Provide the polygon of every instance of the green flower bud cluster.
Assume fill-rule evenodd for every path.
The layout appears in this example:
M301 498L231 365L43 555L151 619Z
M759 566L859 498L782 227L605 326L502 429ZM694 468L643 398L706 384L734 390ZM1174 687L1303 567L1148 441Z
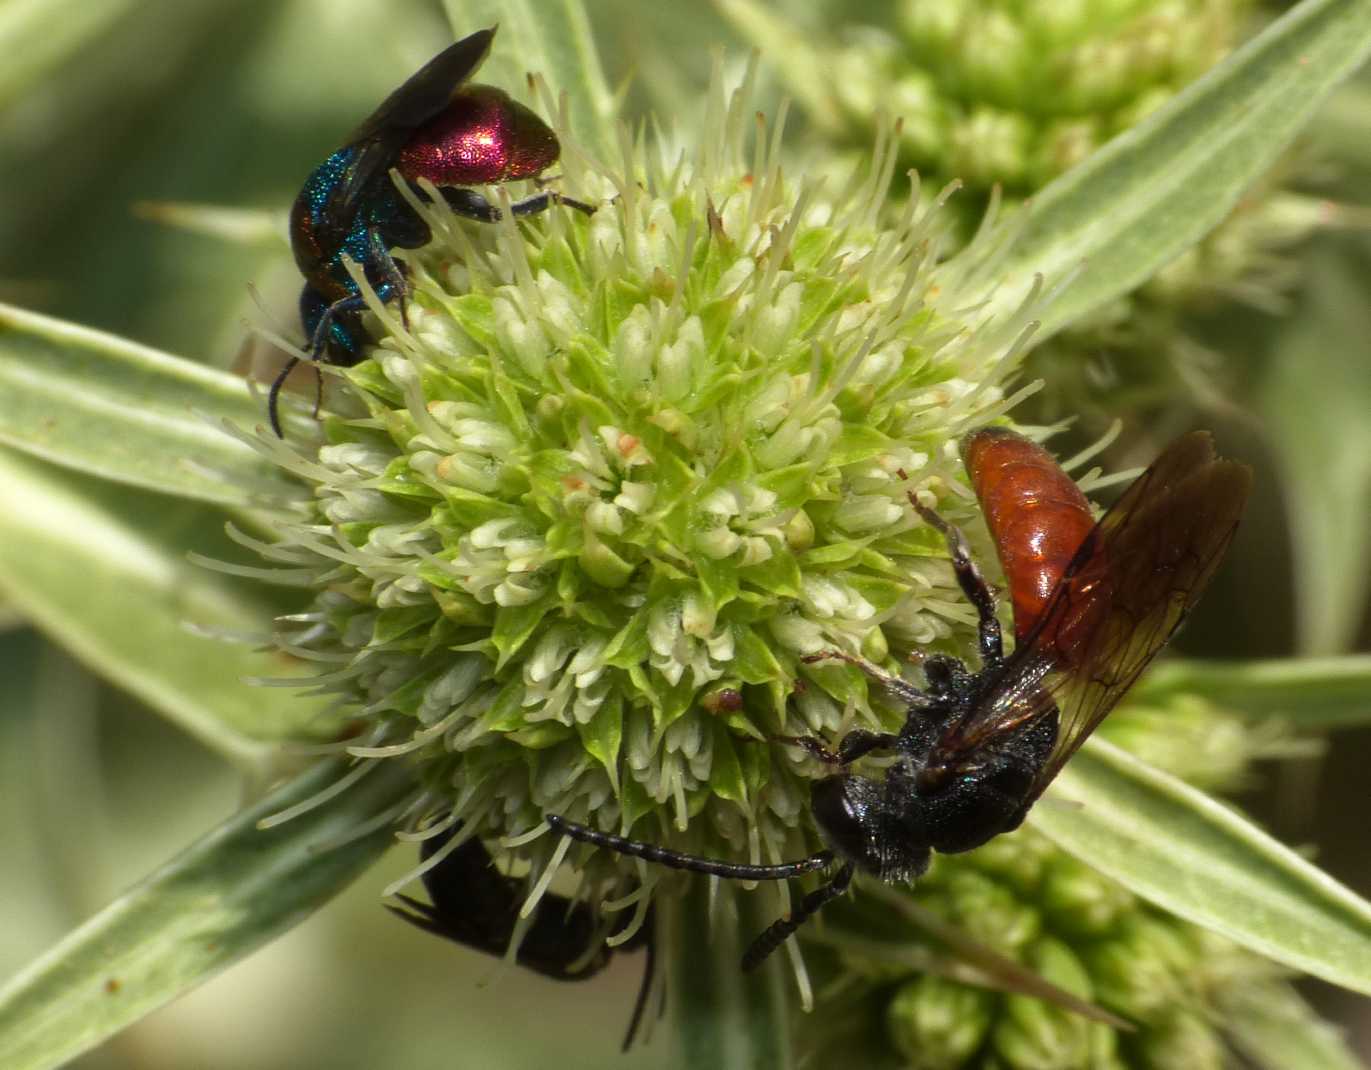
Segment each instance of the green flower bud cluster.
M286 567L285 579L322 591L311 611L281 622L280 649L319 663L352 733L339 747L365 763L417 758L421 783L405 820L435 830L455 820L532 866L532 880L556 866L556 837L537 834L548 811L715 856L769 861L804 850L810 762L763 742L772 734L838 735L846 723L886 724L899 712L873 701L862 673L836 662L805 664L804 656L837 649L892 664L912 649L968 650L974 616L955 586L941 537L913 514L907 496L962 481L956 442L1015 403L1002 386L1015 371L1029 312L987 323L959 319L976 250L941 260L945 219L915 197L887 224L889 154L835 193L787 182L765 134L746 147L754 123L747 96L714 91L701 148L679 160L643 146L629 152L628 174L610 173L567 151L562 188L599 206L590 218L561 208L526 223L472 224L416 199L438 240L411 260L413 287L406 315L372 300L381 342L346 378L318 444L296 450L309 425L257 445L312 484L315 492L263 551ZM604 851L593 853L580 892L587 897L618 895L661 876ZM947 501L951 519L972 516L965 495Z
M760 47L786 32L787 48L767 56L809 117L838 146L862 146L897 117L902 168L914 168L934 188L956 178L965 188L953 201L963 237L973 234L998 193L1002 215L1132 127L1225 57L1258 19L1249 0L1052 0L899 0L882 24L853 27L848 6L831 3L803 25L784 23L754 0L726 0L725 9ZM1288 159L1243 200L1217 229L1137 291L1097 311L1033 352L1031 372L1050 384L1027 417L1045 424L1072 417L1100 430L1124 411L1145 411L1187 396L1216 406L1224 402L1222 361L1187 337L1178 318L1232 299L1267 308L1278 307L1293 283L1293 265L1283 254L1291 245L1339 218L1326 201L1290 189L1295 167Z
M1249 4L1244 0L1075 0L1069 3L1033 3L1020 0L904 0L895 7L894 24L841 51L837 60L843 75L834 82L837 102L855 129L867 129L881 114L901 116L905 161L929 175L961 178L969 190L986 194L997 184L1012 197L1029 195L1135 124L1220 59L1232 47ZM984 202L972 196L972 209Z
M837 133L840 126L863 143L883 116L901 117L902 161L927 175L961 179L972 193L973 209L996 184L1012 197L1026 196L1076 164L1109 139L1132 126L1223 57L1235 43L1249 0L1080 0L1049 4L1010 0L900 0L889 24L840 33L841 47L827 53L834 107L818 117ZM827 15L835 26L847 13L835 6Z
M1122 1019L1133 1027L1124 1030L1017 989L1014 980L977 967L967 957L943 951L917 929L892 927L887 909L862 902L832 913L824 943L834 947L844 973L865 977L860 1003L880 1008L884 1053L869 1049L865 1054L881 1063L927 1070L992 1067L1002 1070L1210 1070L1228 1066L1224 1011L1234 990L1246 984L1271 984L1271 968L1225 941L1148 906L1030 830L1021 830L965 855L936 856L932 870L904 895L950 928L1011 959L1062 990ZM854 1002L842 1012L854 1021L869 1020ZM847 932L869 934L864 942L847 945ZM899 968L901 956L917 961L918 969ZM817 1026L815 1042L823 1045L825 1026Z

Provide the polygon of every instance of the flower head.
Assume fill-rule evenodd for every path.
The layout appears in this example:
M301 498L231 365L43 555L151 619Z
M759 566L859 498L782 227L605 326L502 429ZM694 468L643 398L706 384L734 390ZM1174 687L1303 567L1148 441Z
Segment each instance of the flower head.
M844 125L860 139L868 136L873 116L885 113L903 117L900 138L904 158L927 174L957 176L968 185L965 209L974 213L996 185L1015 198L1029 195L1086 158L1109 139L1133 126L1222 58L1239 38L1251 6L1250 0L1209 0L1189 4L1166 0L1085 0L1070 4L1025 4L1012 0L905 0L894 6L892 24L852 33L835 58L834 100Z
M263 445L315 487L307 507L279 522L276 554L320 591L311 612L282 623L281 646L319 661L354 735L341 745L364 761L417 758L421 777L409 820L502 841L541 874L552 860L553 836L527 836L549 811L697 851L770 862L791 855L805 835L808 764L762 742L775 733L833 734L851 722L881 724L896 715L853 668L801 660L830 649L890 662L917 648L964 649L973 615L957 594L940 537L911 514L908 493L959 484L958 438L1011 406L1005 391L1028 327L1025 315L982 323L957 295L980 250L940 264L944 195L922 209L916 193L897 214L885 208L894 155L890 139L844 191L783 176L773 134L752 125L746 85L730 96L716 78L703 145L674 159L653 143L625 144L623 170L603 168L568 150L564 187L600 207L589 218L556 209L531 222L477 226L415 199L439 239L415 258L408 312L371 302L382 335L367 361L346 371L346 389L312 449ZM584 895L621 894L640 879L637 867L602 852L587 863Z

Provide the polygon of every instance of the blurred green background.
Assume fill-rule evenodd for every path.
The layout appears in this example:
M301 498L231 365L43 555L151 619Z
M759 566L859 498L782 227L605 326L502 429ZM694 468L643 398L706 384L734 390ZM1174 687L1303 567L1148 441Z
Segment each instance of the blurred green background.
M248 322L266 322L248 295L251 283L284 331L292 332L299 283L284 238L285 213L303 178L384 95L452 37L438 0L88 0L79 19L68 14L0 82L0 298L221 367L235 366ZM563 986L515 972L398 924L378 905L379 890L413 862L399 849L340 899L274 945L75 1064L85 1068L378 1066L625 1067L660 1065L650 1046L625 1059L616 1055L642 965L635 955L589 983ZM1353 224L1320 233L1297 252L1299 286L1283 316L1228 304L1190 328L1238 370L1224 410L1175 417L1213 427L1225 452L1258 468L1257 491L1233 554L1178 646L1187 654L1242 658L1369 649L1367 540L1371 457L1371 236ZM0 976L8 976L118 892L238 806L243 788L221 761L83 669L6 609L0 591L0 904ZM1371 854L1366 850L1368 729L1333 734L1322 760L1264 767L1244 803L1286 841L1310 845L1325 868L1363 894L1371 893ZM690 112L706 77L712 45L745 47L709 6L626 3L592 5L612 83L630 76L628 108ZM1371 199L1371 80L1341 90L1308 137L1314 191L1365 216ZM274 232L231 242L154 223L134 209L139 202L203 202L273 212ZM1363 999L1311 984L1314 1001L1352 1032L1360 1054L1371 1059L1371 1016ZM29 40L47 15L43 0L0 0L0 39ZM1131 465L1170 430L1165 421L1127 424L1110 465Z

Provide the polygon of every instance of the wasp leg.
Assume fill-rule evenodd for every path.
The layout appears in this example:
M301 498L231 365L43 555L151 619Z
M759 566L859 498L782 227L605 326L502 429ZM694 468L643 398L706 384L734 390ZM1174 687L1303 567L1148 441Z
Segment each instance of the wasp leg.
M445 201L455 214L481 222L495 222L501 218L501 210L476 190L463 187L445 187L440 189ZM538 214L555 205L562 205L587 214L594 214L596 207L551 191L544 191L510 204L510 213L517 217Z
M889 674L865 659L836 650L803 656L801 660L806 663L813 663L829 659L842 660L860 669L863 673L877 682L906 704L913 706L925 706L929 701L924 692L900 677Z
M309 338L309 360L316 365L316 393L314 415L317 419L322 399L322 377L317 370L318 362L351 366L362 359L359 341L350 338L360 321L360 313L365 310L366 302L359 292L325 304L326 299L307 285L301 295L302 319ZM279 438L284 438L279 416L279 397L287 376L300 362L300 358L293 357L285 365L272 383L268 393L268 415L271 428ZM407 284L401 267L383 250L388 277L375 288L376 295L384 303L398 296L403 298ZM345 351L325 360L331 342L340 345ZM342 324L342 334L350 339L345 342L332 332Z
M406 299L408 288L408 282L403 268L389 252L387 238L375 226L368 232L369 254L370 264L382 264L386 279L376 288L377 295L384 303L398 298L402 327L408 332L407 304Z
M791 935L826 904L846 891L854 875L854 868L851 863L842 867L831 881L805 896L790 913L776 921L759 935L747 949L742 959L741 968L745 972L756 968Z
M958 584L967 598L977 610L979 621L979 651L984 667L998 665L1004 659L1001 629L995 612L996 602L994 594L973 560L969 546L962 532L931 509L923 506L911 491L909 498L919 516L944 536Z
M887 733L877 733L862 729L854 729L846 734L840 742L836 751L828 749L822 740L811 736L771 736L768 741L799 746L825 764L845 766L874 750L894 748L897 744L898 736Z

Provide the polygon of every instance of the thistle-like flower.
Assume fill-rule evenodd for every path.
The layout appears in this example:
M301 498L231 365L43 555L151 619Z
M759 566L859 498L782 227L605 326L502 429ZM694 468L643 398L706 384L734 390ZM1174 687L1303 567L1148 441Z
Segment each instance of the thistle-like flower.
M298 419L284 442L252 440L315 488L307 507L279 519L270 556L319 593L310 611L280 622L280 648L318 662L350 735L339 747L367 764L402 758L416 762L419 782L405 818L420 837L453 827L500 844L539 874L551 874L555 837L536 834L547 811L697 851L767 862L792 855L806 834L806 761L765 745L769 734L834 734L850 723L884 724L895 714L849 666L804 664L803 656L835 649L894 664L911 650L965 650L973 616L956 589L940 537L911 514L909 491L960 487L956 441L1016 403L1006 389L1030 327L1027 310L998 321L978 319L963 291L986 257L976 248L940 263L947 191L926 208L914 193L896 216L886 210L895 152L890 140L844 191L786 179L777 154L778 132L752 131L747 84L730 96L716 79L701 147L672 160L661 147L625 141L623 170L604 169L569 151L562 182L568 193L600 205L591 218L553 212L535 222L477 226L415 201L440 238L411 261L414 283L406 314L372 301L381 336L368 361L348 370L318 442ZM619 899L658 876L600 852L586 860L582 896ZM952 489L950 516L970 516Z

